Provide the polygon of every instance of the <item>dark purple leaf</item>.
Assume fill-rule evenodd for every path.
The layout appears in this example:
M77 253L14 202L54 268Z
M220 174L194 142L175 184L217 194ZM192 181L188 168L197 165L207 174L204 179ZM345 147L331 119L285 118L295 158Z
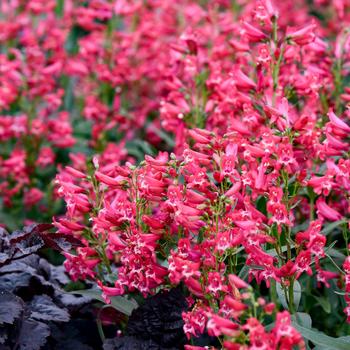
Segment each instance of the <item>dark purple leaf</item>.
M55 227L51 224L36 224L34 229L33 231L41 233L44 233L53 228Z
M65 267L63 266L55 266L51 265L50 272L51 279L52 281L57 282L62 285L65 285L69 283L70 281L69 277L68 276L65 271Z
M183 332L183 325L182 312L187 309L187 302L181 288L177 288L167 292L161 292L151 297L147 298L144 304L135 310L133 312L129 319L127 329L127 334L132 336L139 337L143 339L151 339L163 346L169 346L172 344L185 344L185 336Z
M150 339L145 340L135 337L127 336L111 339L106 340L103 345L103 350L129 350L133 349L144 350L160 350L164 349L171 350L175 350L178 348L169 347L165 348Z
M45 232L40 235L40 236L44 241L46 246L59 251L68 251L72 249L72 248L76 248L82 245L81 241L71 236L59 233Z
M22 253L22 255L27 255L35 253L45 245L44 241L42 240L40 236L36 235L30 235L16 244L16 247L19 251L19 253L16 253L15 257L20 257Z
M10 256L6 253L0 253L0 266L1 266L7 262L8 260L9 262Z
M19 242L27 237L31 235L31 231L27 229L29 228L27 227L26 229L26 227L22 230L17 230L13 232L10 236L10 244L13 244Z
M8 338L8 332L7 327L2 327L4 328L0 328L0 344L4 344Z
M2 252L7 248L9 247L9 235L7 231L4 228L0 227L0 251L2 251Z
M39 258L37 256L33 255L31 256L26 257L16 260L12 261L11 263L1 267L0 270L0 275L2 275L8 273L21 272L25 272L29 273L33 275L37 273L37 265L39 264L35 264L35 259L31 259L35 257ZM37 262L40 259L36 259Z
M73 339L69 339L64 341L59 342L56 346L56 349L73 350L93 350L93 348L85 344L84 344L78 340Z
M29 226L25 226L22 230L17 230L13 232L10 236L10 243L12 244L17 243L33 235L36 236L40 236L44 234L46 234L47 231L53 227L53 225L49 224L34 224Z
M13 291L14 292L20 288L27 287L29 286L32 277L29 273L23 272L19 272L21 273L14 273L2 275L0 275L0 284L1 288L3 288L9 291Z
M18 340L19 348L21 350L38 350L46 343L46 339L50 334L50 330L49 326L41 322L29 319L25 319L22 324L22 328L21 328Z
M69 321L69 315L66 309L61 308L56 305L51 298L45 295L41 295L39 296L35 296L29 305L29 309L31 313L29 317L42 321L50 321L65 322Z
M75 306L80 306L88 303L92 301L93 300L91 297L87 296L70 294L71 293L63 293L59 295L59 298L63 305L68 306L66 307Z
M0 323L3 324L3 323L12 324L21 314L24 308L24 304L22 300L18 297L7 291L4 290L0 291Z

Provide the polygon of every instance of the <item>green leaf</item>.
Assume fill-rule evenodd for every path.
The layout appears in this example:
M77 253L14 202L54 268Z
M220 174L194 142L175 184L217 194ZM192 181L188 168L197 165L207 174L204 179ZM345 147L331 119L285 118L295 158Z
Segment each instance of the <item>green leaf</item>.
M153 124L151 124L150 129L152 131L159 137L171 148L173 148L175 145L175 143L172 137L167 133L161 129L159 129Z
M326 235L330 234L332 231L340 225L348 222L344 219L342 220L336 221L326 225L323 229L322 228L321 234Z
M292 319L300 325L306 328L311 329L312 325L312 320L309 314L302 312L297 312L296 314L292 315Z
M294 297L294 307L296 311L298 310L301 298L301 287L299 282L298 281L294 281L293 289Z
M328 347L320 345L318 345L312 350L332 350L335 348L331 347ZM350 336L345 336L337 338L338 339L344 340L345 341L349 343L350 343Z
M294 281L293 289L294 301L294 307L297 311L300 303L301 295L301 287L299 282L298 281ZM276 289L278 297L283 307L287 310L289 309L287 300L285 294L285 293L280 283L276 283ZM288 286L286 290L288 293Z
M283 289L280 283L277 282L276 285L276 289L279 300L282 305L284 309L288 310L288 305L284 290Z
M240 271L238 275L238 277L242 279L243 280L244 280L248 277L249 271L249 266L245 265L244 265Z
M323 296L320 297L312 295L325 312L329 314L331 311L331 305L328 299Z
M343 292L335 291L333 292L338 295L344 296L348 293Z
M272 256L277 256L277 253L275 249L270 249L266 251L266 253ZM287 247L285 244L283 247L282 245L281 251L282 253L286 252L288 248ZM291 246L289 247L294 248L294 244L293 243L289 245Z
M132 141L135 144L140 147L145 154L149 154L149 155L153 156L155 153L151 145L147 142L143 140L136 139Z
M115 297L110 297L111 301L111 306L112 306L117 310L128 316L130 316L133 310L137 308L138 306L137 302L135 300L120 296L113 296ZM100 291L96 290L86 289L88 290L79 290L70 292L68 293L75 294L76 294L89 297L96 300L103 302L101 303L105 303L105 302Z
M346 256L344 254L333 248L329 248L331 249L326 249L326 252L332 257L340 259L345 260Z
M327 335L323 333L313 329L309 329L300 325L294 321L291 322L293 326L302 336L316 345L320 345L326 349L339 350L350 350L350 342L348 339L340 338L334 338Z
M258 210L266 216L267 215L267 211L266 207L267 203L267 200L265 196L260 196L257 200L256 205Z

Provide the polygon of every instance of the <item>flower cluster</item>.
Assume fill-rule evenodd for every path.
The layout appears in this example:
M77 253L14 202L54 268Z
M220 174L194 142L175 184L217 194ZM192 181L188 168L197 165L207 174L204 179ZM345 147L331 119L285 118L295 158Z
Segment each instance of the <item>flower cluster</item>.
M84 255L79 250L79 268L76 262L77 257L66 254L66 267L73 278L94 277L107 300L112 296L139 292L145 296L154 293L158 287L167 288L183 283L194 298L194 311L184 315L187 333L195 336L204 331L205 327L214 335L238 336L237 324L229 319L238 317L246 308L228 281L236 279L234 274L246 268L251 280L264 284L276 291L276 285L285 292L289 310L294 313L299 305L294 294L302 276L314 276L320 288L324 285L330 288L330 281L340 277L337 271L327 270L327 254L327 238L321 231L324 223L339 219L330 215L334 212L341 218L347 214L348 205L336 211L327 204L321 191L313 209L309 204L310 197L316 197L307 175L302 175L307 166L303 161L291 160L296 165L293 173L288 170L290 162L280 163L278 152L288 149L293 156L294 140L291 129L289 137L271 135L275 140L269 152L254 141L254 145L245 142L237 143L237 135L231 133L220 136L202 129L188 130L188 140L192 145L185 144L183 153L178 156L162 152L155 158L146 155L144 161L138 166L130 164L107 169L94 160L95 169L89 174L69 167L57 180L68 207L66 216L57 220L56 225L60 231L81 239L89 253ZM260 154L245 161L245 156L250 149L256 149ZM228 327L228 331L215 330L215 319ZM111 276L118 276L110 287ZM298 230L298 225L306 225L304 230ZM212 319L210 315L215 314L218 309L220 313ZM248 286L239 280L239 286ZM256 202L265 204L257 208ZM95 269L97 260L101 266ZM347 221L340 219L339 225ZM261 135L261 143L266 139Z
M133 142L146 136L145 147L161 142L159 125L149 128L162 97L169 89L164 79L165 68L168 64L170 54L168 48L183 29L176 19L182 15L182 6L194 6L192 14L200 7L183 0L177 3L152 1L144 5L139 2L80 1L62 0L45 2L36 0L22 1L5 0L0 3L0 42L2 49L0 55L0 141L3 146L0 151L0 190L5 221L2 225L18 227L24 222L47 220L62 210L51 182L61 167L72 162L71 157L90 156L96 154L125 152L125 140L130 142L130 155L142 157ZM192 25L190 12L185 20L187 24ZM16 217L17 221L10 222L11 217Z

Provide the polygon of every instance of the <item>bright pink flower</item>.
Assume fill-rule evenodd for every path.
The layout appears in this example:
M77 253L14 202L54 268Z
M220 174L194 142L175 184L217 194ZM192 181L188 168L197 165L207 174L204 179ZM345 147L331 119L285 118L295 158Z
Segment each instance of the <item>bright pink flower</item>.
M348 125L342 120L338 117L337 117L333 111L334 110L330 110L327 114L332 124L336 127L340 129L345 132L349 133L350 131L350 126Z
M123 294L124 293L124 289L118 286L119 287L108 287L102 284L103 283L99 280L97 280L98 287L102 290L102 297L108 305L109 303L110 305L111 301L110 297L113 296L118 296Z
M303 45L309 44L313 41L314 41L316 37L314 31L316 27L316 24L312 23L312 24L306 26L298 30L293 30L289 28L286 33L288 38L292 39L295 43L302 46Z
M311 252L308 250L304 251L302 251L296 258L294 266L294 269L296 273L296 278L298 279L300 275L304 272L311 276L312 275L311 262Z
M77 248L77 255L73 255L69 253L64 252L63 254L66 258L64 265L67 271L73 280L73 281L77 281L79 279L84 280L89 277L94 279L95 275L94 268L100 261L100 259L96 257L96 253L93 249L86 247L82 248Z
M214 314L210 316L207 326L208 334L212 336L216 336L217 337L221 335L233 336L239 334L238 328L239 330L239 328L238 324L219 316Z
M230 274L228 277L230 283L232 287L239 288L239 289L244 288L248 288L249 285L237 276L233 274Z
M316 202L316 206L318 215L327 219L331 221L336 221L341 219L343 217L342 216L339 212L332 208L327 204L323 198L319 198Z
M275 347L279 347L285 349L291 349L295 346L299 346L300 348L305 349L304 341L301 335L292 327L291 322L291 317L288 311L278 312L275 326L272 331L276 337L274 340Z
M242 24L242 35L247 37L247 39L251 42L260 42L266 39L267 39L267 35L261 31L257 28L247 22L244 21Z

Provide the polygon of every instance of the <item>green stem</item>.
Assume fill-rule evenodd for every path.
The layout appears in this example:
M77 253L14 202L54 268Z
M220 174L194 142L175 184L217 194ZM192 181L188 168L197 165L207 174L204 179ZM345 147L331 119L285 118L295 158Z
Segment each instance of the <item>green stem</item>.
M294 280L293 276L290 280L290 284L288 290L288 304L290 313L293 314L295 312L294 303Z
M103 329L101 320L100 319L100 314L102 309L101 309L98 314L98 317L96 318L96 322L98 330L99 335L103 344L104 340L105 342L105 337Z
M334 88L335 105L336 113L339 114L342 112L340 94L341 96L342 88L342 76L341 72L342 68L342 63L341 59L337 59L333 70L334 80Z
M348 247L349 241L348 236L348 232L347 223L343 223L342 228L342 232L345 243L347 255L349 255L349 251Z
M276 281L273 279L271 279L271 286L270 290L271 300L276 306L278 302L278 300L276 286Z
M274 64L273 69L272 75L273 79L273 106L275 105L276 95L277 90L278 86L279 73L282 60L284 53L284 47L282 46L276 63Z

